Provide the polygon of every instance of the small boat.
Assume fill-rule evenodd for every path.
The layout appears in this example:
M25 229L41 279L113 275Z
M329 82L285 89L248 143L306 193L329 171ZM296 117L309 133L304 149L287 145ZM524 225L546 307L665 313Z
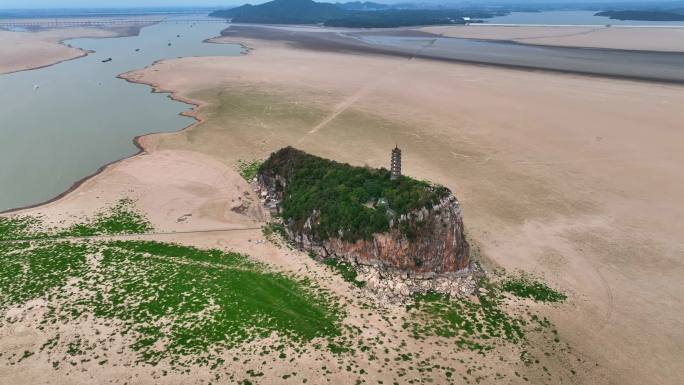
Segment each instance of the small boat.
M112 60L111 56L110 58L109 58L102 60L102 63L111 62Z
M168 45L169 46L173 45L169 42Z
M181 36L182 35L177 35L177 38L180 38Z
M33 87L34 91L38 90L39 89L39 85L37 84L36 83Z
M134 52L138 52L141 50L138 48L134 50L136 51Z

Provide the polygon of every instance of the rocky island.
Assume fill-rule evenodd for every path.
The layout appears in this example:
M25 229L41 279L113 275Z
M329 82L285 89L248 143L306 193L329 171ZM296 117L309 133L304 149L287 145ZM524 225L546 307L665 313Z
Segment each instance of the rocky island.
M288 240L298 248L314 254L320 259L334 259L352 264L372 287L404 295L433 290L455 294L472 291L474 284L469 275L471 263L468 243L465 238L461 209L458 201L448 188L400 175L393 177L389 170L353 166L314 156L289 146L274 153L261 165L257 177L257 187L271 213L282 218Z

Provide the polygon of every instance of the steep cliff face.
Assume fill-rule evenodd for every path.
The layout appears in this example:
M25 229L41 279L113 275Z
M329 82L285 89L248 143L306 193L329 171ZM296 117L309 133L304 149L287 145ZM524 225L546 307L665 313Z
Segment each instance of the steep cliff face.
M311 229L320 218L315 212L308 220L305 227L299 231L287 227L290 238L300 249L310 250L322 256L339 258L365 265L372 265L385 269L389 268L419 274L455 272L469 266L469 247L464 237L461 211L458 202L452 194L441 200L437 205L429 209L425 208L402 216L392 221L389 232L374 234L371 240L361 239L351 243L336 237L325 240L317 240L311 236ZM399 230L399 224L412 229L411 239Z
M458 201L451 192L441 187L437 193L429 189L427 202L402 213L393 211L393 201L382 198L376 199L374 203L364 203L364 210L382 210L387 222L376 227L383 230L355 239L349 236L351 224L342 223L336 232L321 234L320 228L332 220L321 212L325 207L313 207L304 217L297 218L291 214L293 209L283 206L290 197L293 178L303 178L296 168L304 164L296 160L303 156L310 157L317 162L322 160L294 149L286 148L274 154L262 166L258 175L258 186L267 206L274 212L284 213L283 218L289 238L299 249L311 251L322 257L343 259L357 264L373 266L381 270L421 277L461 271L469 266L469 246L465 238L461 209ZM332 162L328 168L345 167L353 171L357 168ZM430 189L434 188L422 182L409 180L421 188ZM310 189L323 195L327 193L324 188L315 186ZM338 190L346 188L350 191L356 191L356 186L334 187ZM348 205L345 200L336 196L339 201L331 205ZM375 175L371 169L369 178L384 177L385 174ZM392 184L383 191L387 195L391 195ZM350 217L349 222L356 222L358 215ZM317 182L311 178L307 183L312 186ZM317 174L313 171L304 173L308 179L311 173ZM412 190L412 196L423 196ZM334 171L326 171L323 178ZM340 184L336 179L336 186Z

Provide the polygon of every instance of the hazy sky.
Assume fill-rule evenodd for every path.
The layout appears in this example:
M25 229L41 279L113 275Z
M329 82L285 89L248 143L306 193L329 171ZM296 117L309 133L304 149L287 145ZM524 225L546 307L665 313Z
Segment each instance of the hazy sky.
M147 6L151 7L160 6L226 6L243 4L249 2L255 5L269 0L0 0L0 9L23 8L72 8L76 7L85 8L110 7L142 7ZM484 0L483 3L503 3L508 2L523 3L527 2L534 3L567 3L576 2L580 3L597 2L607 3L608 2L632 2L629 0ZM377 0L375 1L386 3L406 2L427 3L448 3L450 0ZM317 0L320 1L333 2L338 1L342 2L351 0ZM455 0L454 3L461 3L466 2L466 0ZM657 1L658 0L640 0L645 3ZM476 4L478 1L471 0L467 3Z
M21 9L32 8L86 8L109 7L145 7L168 6L214 6L238 4L242 4L249 1L235 0L0 0L0 8L8 9L11 8ZM256 3L265 2L258 0L252 2Z

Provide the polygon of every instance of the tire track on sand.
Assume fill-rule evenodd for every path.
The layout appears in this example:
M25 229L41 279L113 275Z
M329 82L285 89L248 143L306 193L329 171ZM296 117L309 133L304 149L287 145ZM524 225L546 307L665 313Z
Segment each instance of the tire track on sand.
M604 315L604 319L596 329L596 331L600 332L604 330L608 325L612 319L615 305L614 302L614 297L612 289L610 285L600 270L600 268L593 263L591 261L590 263L598 276L601 282L604 287L606 294L608 303L607 304L606 314Z
M369 93L377 88L381 84L389 79L402 70L415 59L418 54L425 49L434 45L437 39L433 39L415 51L414 55L403 61L395 68L384 75L369 83L344 100L336 106L334 110L320 122L309 130L305 135L300 138L297 142L298 145L305 140L310 135L314 134L327 125Z

